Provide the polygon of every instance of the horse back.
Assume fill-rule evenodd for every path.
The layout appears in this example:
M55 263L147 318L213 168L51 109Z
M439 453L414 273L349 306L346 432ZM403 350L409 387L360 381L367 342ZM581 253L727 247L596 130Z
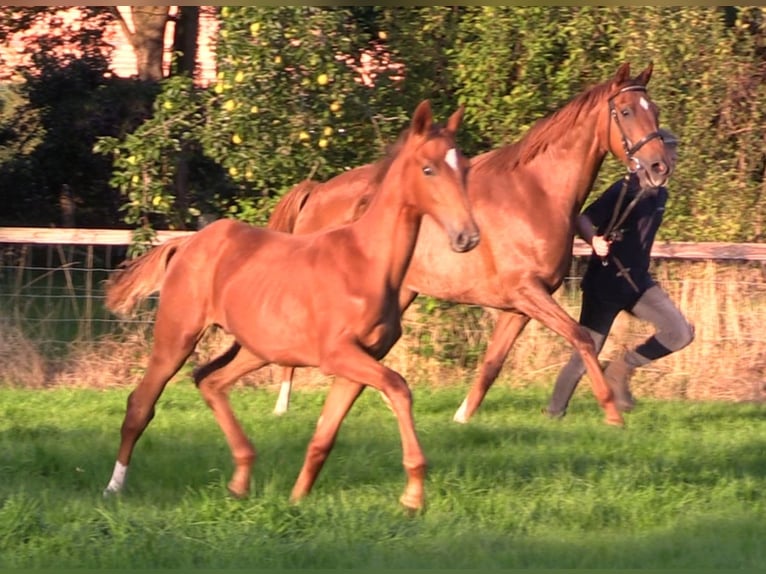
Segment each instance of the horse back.
M311 191L296 219L293 232L299 234L309 233L334 227L355 221L366 209L374 193L376 187L372 180L375 171L372 163L342 173L323 183L317 184Z

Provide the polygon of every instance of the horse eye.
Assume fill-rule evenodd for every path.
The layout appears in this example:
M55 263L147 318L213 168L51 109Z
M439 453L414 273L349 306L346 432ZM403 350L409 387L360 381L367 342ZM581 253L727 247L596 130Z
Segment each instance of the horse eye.
M629 108L625 108L621 110L621 115L624 117L628 117L630 114L630 110Z
M434 171L432 167L428 166L424 166L422 170L425 175L430 176L434 175Z

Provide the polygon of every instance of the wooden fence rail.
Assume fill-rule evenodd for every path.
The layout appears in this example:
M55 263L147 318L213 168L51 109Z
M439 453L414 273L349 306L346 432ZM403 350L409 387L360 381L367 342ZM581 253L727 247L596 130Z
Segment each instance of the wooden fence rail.
M18 227L0 227L0 243L87 245L129 245L132 241L132 231L125 229L85 229ZM652 257L687 260L752 261L766 261L766 244L756 243L688 242L656 242L652 251ZM161 243L171 238L193 234L195 231L168 231L159 230L157 234L157 242ZM573 246L573 256L583 256L590 254L590 248L581 239L576 239Z

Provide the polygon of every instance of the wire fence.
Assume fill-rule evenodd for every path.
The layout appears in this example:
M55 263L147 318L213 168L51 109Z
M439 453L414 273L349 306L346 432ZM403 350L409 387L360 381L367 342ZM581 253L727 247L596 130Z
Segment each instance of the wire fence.
M720 246L714 248L725 257L714 259L703 245L686 247L697 254L692 258L661 255L652 263L654 274L696 328L696 340L689 348L655 364L644 373L644 383L655 395L762 399L766 370L766 267L758 249ZM0 331L11 328L23 336L45 357L63 359L76 344L132 335L133 341L150 340L155 298L136 316L129 319L117 318L104 307L103 283L126 256L126 245L20 243L0 243ZM420 296L404 316L404 338L389 358L405 376L441 369L462 372L466 378L476 369L489 341L496 313L474 306L456 305ZM565 340L533 320L514 346L506 368L521 378L553 377L572 351ZM579 286L588 250L576 245L570 271L556 298L575 319L579 313ZM627 315L619 318L601 356L606 357L649 336L650 328ZM749 260L743 253L756 254ZM671 252L678 246L665 246Z

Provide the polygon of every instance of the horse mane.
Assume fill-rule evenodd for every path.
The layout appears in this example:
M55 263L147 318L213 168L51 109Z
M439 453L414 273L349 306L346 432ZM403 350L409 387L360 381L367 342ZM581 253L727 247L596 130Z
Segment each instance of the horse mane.
M526 133L522 138L511 144L490 151L475 157L471 164L471 169L513 168L528 163L547 148L549 144L556 141L572 129L583 114L587 113L613 93L612 78L594 86L574 97L561 108L549 115L538 120ZM625 83L625 85L636 85L634 81Z
M266 227L279 231L291 233L294 229L299 214L312 191L320 183L313 180L308 179L299 183L292 189L279 201L269 217Z

